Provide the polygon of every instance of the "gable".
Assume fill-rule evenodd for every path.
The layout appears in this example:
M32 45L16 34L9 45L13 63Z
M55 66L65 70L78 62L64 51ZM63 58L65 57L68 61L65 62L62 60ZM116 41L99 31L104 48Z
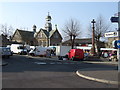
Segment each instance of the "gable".
M62 38L59 32L57 31L59 30L55 30L50 37L51 38L55 38L55 39L59 38L63 39Z
M17 29L13 35L12 40L17 40L21 39L21 36L19 32L18 31Z
M46 39L47 37L43 30L40 30L37 34L36 38L39 39Z

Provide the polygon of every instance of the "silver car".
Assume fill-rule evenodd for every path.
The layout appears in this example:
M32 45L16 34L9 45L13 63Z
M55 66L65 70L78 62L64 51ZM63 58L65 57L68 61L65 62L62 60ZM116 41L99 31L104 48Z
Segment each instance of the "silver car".
M4 58L9 58L12 54L12 53L9 47L0 47L0 55Z

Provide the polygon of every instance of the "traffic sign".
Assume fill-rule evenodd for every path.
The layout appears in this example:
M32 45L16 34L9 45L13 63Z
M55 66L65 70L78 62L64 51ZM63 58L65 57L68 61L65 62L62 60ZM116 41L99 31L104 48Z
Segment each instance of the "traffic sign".
M112 23L118 23L119 19L119 17L111 17L111 19L110 19Z
M108 32L107 34L106 32L104 36L107 37L117 37L118 36L118 32Z
M116 49L118 49L117 42L117 40L114 40L113 43L113 47Z
M117 40L117 47L120 48L120 40Z

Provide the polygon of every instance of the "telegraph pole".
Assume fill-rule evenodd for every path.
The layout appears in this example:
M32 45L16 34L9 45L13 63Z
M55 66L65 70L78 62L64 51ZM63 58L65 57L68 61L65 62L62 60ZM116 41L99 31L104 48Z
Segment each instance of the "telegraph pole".
M117 56L118 60L118 72L120 72L120 0L118 3L118 17L111 17L111 22L114 23L118 23L118 38L116 47L118 48Z

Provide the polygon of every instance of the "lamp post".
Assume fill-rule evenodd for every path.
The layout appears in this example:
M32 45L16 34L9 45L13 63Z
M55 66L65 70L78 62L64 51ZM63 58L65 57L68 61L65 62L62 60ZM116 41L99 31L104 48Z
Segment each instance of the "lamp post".
M95 53L95 30L94 32L95 27L95 23L96 23L94 19L90 22L93 24L92 29L92 44L91 53L94 57Z

